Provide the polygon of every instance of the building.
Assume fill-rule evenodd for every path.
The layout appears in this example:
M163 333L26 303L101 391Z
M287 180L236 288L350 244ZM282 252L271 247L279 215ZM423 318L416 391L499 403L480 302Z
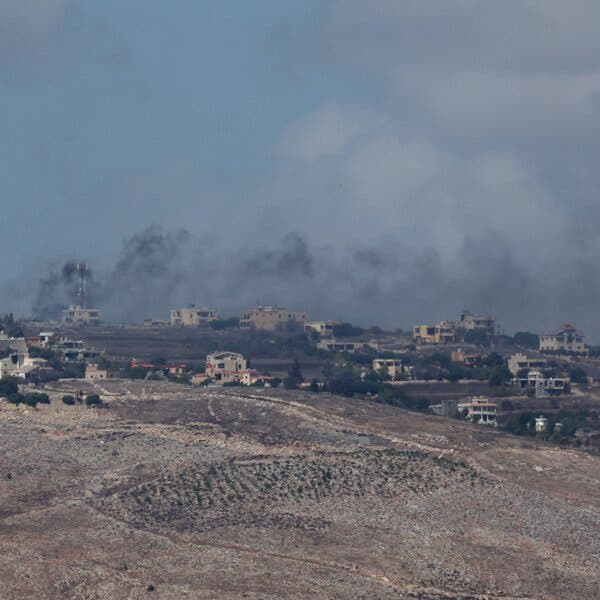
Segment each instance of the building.
M170 312L170 324L174 326L197 326L209 323L218 319L218 314L216 310L205 307L197 308L193 305L189 306L190 307L173 309Z
M100 369L97 364L87 364L85 371L85 379L91 381L108 379L108 371L105 369Z
M418 325L413 327L413 341L418 344L446 344L455 342L456 336L456 326L454 321L445 320L435 325Z
M89 308L79 305L71 305L62 311L62 322L66 324L89 325L96 325L100 324L101 318L101 314L99 310L94 308Z
M52 371L45 359L30 357L27 352L14 352L7 357L0 360L0 380L4 377L14 377L25 380L36 378L44 370Z
M467 353L462 350L463 349L459 349L451 352L451 358L452 362L457 362L462 363L469 367L481 367L487 355L478 352L474 353Z
M466 418L476 423L497 426L497 404L485 398L480 397L476 397L469 401L458 403L457 407L460 412L466 411Z
M305 333L309 334L312 332L317 332L322 337L333 337L334 331L335 326L340 324L340 321L328 320L330 321L321 321L305 322L304 327Z
M435 414L441 416L450 417L454 417L458 415L458 401L455 399L444 399L440 404L430 405L430 410Z
M527 371L534 370L544 370L547 366L547 360L543 358L529 358L525 355L521 353L516 353L507 360L508 368L512 374L516 376L520 371L527 370Z
M100 353L87 347L83 341L79 340L71 340L66 338L62 338L52 344L52 349L61 354L64 361L67 362L94 362L99 358Z
M528 371L527 377L516 377L512 380L519 392L526 393L538 397L553 395L559 395L567 392L568 388L569 380L565 378L547 378L539 371Z
M375 359L372 363L373 370L380 373L385 372L390 376L392 380L395 380L402 375L406 375L411 376L414 370L412 366L403 365L402 361L397 359Z
M545 433L547 430L548 424L548 420L546 417L540 416L541 417L536 417L535 422L535 429L536 433Z
M27 353L28 349L27 346L27 342L25 338L21 337L16 338L10 337L6 334L0 330L0 350L5 351L10 351L14 352Z
M307 314L300 311L291 311L285 307L267 306L259 306L243 314L240 319L240 328L245 329L252 329L270 331L276 331L284 327L297 325L303 327L307 319Z
M317 345L318 348L329 352L356 352L362 350L366 344L361 341L338 341L334 338L330 338L320 341Z
M265 376L254 370L247 368L247 362L243 355L231 352L217 352L207 356L206 361L206 369L204 373L197 373L192 378L192 383L198 385L211 381L221 385L229 383L235 383L248 386L260 383L265 384L274 378Z
M495 329L495 320L490 317L476 316L465 309L461 314L457 326L467 331L474 330L482 330L490 336L494 335Z
M573 352L582 354L587 353L587 347L583 341L584 337L582 333L578 332L570 323L564 323L554 332L540 335L540 350L544 351L565 352Z

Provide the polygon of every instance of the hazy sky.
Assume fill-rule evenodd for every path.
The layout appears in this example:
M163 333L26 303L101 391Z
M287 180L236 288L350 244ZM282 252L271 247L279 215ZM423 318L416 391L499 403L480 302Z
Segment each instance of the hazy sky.
M40 277L70 259L87 259L103 279L105 310L113 319L161 315L172 302L212 303L232 314L256 298L309 309L315 317L340 317L365 323L405 326L454 316L463 307L496 315L507 329L548 329L568 319L600 341L600 277L597 266L600 256L598 187L600 176L600 4L591 0L329 0L176 0L0 0L1 248L0 309L31 313ZM147 253L147 243L136 245L146 233L154 238L152 256L168 245L171 259L159 269L131 260L132 248ZM170 247L182 228L190 233L180 250ZM132 304L121 311L125 296ZM105 292L117 284L119 294Z

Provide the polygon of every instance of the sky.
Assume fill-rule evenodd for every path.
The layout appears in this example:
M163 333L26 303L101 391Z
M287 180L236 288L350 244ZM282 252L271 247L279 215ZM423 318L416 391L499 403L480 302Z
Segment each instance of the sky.
M496 316L505 331L545 331L569 320L600 343L599 206L598 197L600 145L600 6L592 0L370 0L224 0L216 3L200 0L0 0L0 195L0 241L4 258L0 276L0 310L42 317L72 299L73 283L61 276L65 262L87 260L93 273L92 296L109 321L165 317L170 306L190 303L214 305L224 315L236 314L257 301L307 310L311 316L398 327L456 317L462 308Z

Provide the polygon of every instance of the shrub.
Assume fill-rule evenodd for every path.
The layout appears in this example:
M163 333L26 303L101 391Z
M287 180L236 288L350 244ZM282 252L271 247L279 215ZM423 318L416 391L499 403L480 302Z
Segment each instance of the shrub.
M62 398L62 402L67 405L75 405L76 401L75 397L71 395L64 395Z
M85 401L85 405L88 406L96 406L101 404L102 402L100 396L97 394L91 394L86 396Z

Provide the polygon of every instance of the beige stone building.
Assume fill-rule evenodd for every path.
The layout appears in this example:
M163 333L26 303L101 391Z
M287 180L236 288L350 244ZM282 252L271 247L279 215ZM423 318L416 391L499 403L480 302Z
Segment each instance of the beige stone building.
M91 381L108 379L108 371L104 369L99 368L98 364L87 364L85 371L85 379Z
M444 344L453 343L456 338L456 329L455 322L447 320L434 325L418 325L413 327L413 340L419 344Z
M174 326L198 326L218 319L218 314L216 310L205 307L198 308L193 305L185 308L178 308L170 310L170 324Z
M334 327L342 322L338 321L328 320L330 321L318 321L306 322L304 325L305 333L317 332L323 337L333 337Z
M296 324L303 328L307 318L307 314L301 311L292 311L285 307L269 306L260 306L242 314L240 321L240 328L245 329L252 329L270 331L276 331L286 326Z
M528 371L533 370L544 370L547 366L547 360L543 358L531 358L521 353L517 353L508 358L507 364L508 368L513 375L517 375L519 371L526 370Z
M471 330L480 330L484 331L490 336L494 335L495 329L495 321L492 317L486 316L476 316L466 310L461 313L457 326L468 331Z
M587 347L583 341L584 337L582 333L578 332L570 323L564 323L554 332L540 335L540 350L545 350L559 352L566 352L587 353Z

